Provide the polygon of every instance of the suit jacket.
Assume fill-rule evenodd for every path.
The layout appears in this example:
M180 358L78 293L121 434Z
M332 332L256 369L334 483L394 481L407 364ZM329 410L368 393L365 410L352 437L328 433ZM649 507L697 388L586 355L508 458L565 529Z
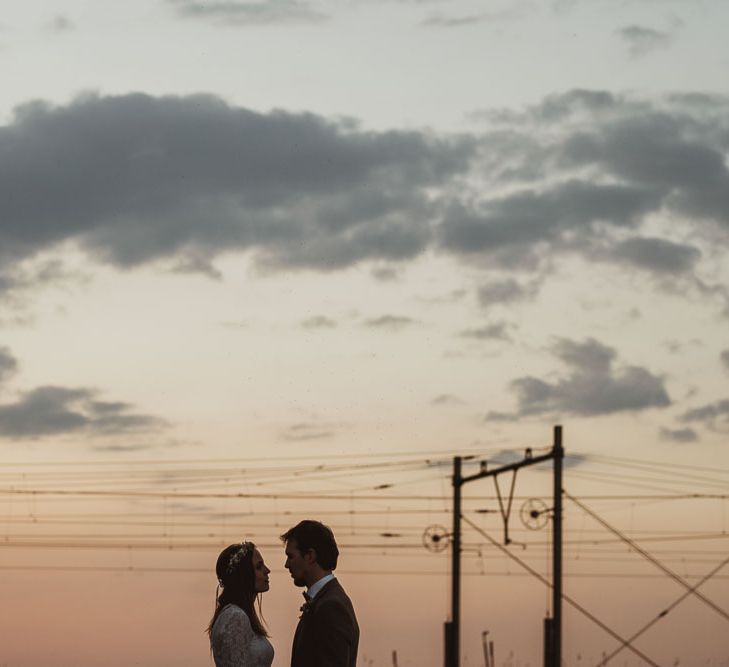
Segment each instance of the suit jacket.
M333 579L320 590L311 602L307 603L297 626L293 643L291 667L356 667L359 632L356 616L351 601L337 579Z

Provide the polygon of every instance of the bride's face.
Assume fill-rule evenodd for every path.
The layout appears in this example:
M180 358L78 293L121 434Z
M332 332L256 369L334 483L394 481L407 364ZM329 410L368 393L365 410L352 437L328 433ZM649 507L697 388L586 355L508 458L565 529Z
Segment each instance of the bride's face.
M265 564L263 558L258 549L255 548L252 559L252 564L254 572L254 584L256 593L261 593L269 590L269 577L270 569Z

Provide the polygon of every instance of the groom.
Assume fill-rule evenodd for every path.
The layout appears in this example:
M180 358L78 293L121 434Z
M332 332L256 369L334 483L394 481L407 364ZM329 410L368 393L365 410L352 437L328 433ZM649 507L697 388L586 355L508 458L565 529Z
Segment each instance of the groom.
M290 573L296 586L308 588L304 595L305 601L293 641L291 667L355 667L359 637L359 628L351 601L332 572L336 567L339 553L332 530L318 521L304 520L280 536L285 545L286 568Z

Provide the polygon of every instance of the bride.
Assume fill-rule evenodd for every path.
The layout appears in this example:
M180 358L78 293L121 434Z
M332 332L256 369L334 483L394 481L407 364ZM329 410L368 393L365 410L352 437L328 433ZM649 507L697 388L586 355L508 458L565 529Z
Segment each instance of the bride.
M271 667L274 651L260 617L260 595L269 589L269 570L266 566L260 553L253 543L246 541L226 547L219 555L216 565L216 573L222 592L216 596L215 610L207 630L216 667ZM253 605L258 598L258 613Z

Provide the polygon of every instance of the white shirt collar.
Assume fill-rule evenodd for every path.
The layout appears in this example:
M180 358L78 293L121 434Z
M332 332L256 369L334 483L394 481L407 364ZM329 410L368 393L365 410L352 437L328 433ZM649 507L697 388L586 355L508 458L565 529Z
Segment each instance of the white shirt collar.
M335 578L334 574L330 573L331 574L326 575L320 579L310 587L306 590L310 600L314 598L317 594L327 583Z

